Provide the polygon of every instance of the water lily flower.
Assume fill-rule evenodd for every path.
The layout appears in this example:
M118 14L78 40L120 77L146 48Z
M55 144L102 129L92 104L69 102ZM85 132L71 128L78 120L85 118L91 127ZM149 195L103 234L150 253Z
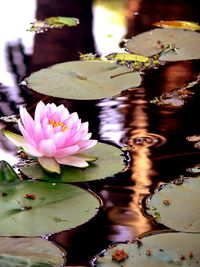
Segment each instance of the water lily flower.
M23 151L29 155L37 158L41 166L47 171L59 173L61 172L60 164L83 168L89 166L88 162L96 160L98 158L91 156L82 154L82 152L96 145L97 141L90 139L92 134L88 132L88 122L82 123L76 112L70 114L67 108L62 105L57 106L53 103L45 105L41 100L37 105L35 110L34 119L30 116L25 107L20 107L20 120L17 122L22 135L17 134L6 130L3 131L6 137L17 146L23 149Z

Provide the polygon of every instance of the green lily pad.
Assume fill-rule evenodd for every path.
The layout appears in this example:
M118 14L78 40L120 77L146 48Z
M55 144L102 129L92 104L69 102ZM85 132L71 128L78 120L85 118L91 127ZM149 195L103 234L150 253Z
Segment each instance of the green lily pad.
M137 72L131 72L126 66L120 66L115 63L96 61L81 61L71 61L57 64L52 66L35 72L26 78L25 82L27 86L37 92L47 95L69 99L78 99L82 100L91 99L100 99L115 96L119 94L124 90L133 87L138 87L141 83L141 75Z
M61 174L54 174L47 172L43 169L42 169L38 163L34 163L26 165L20 168L23 174L24 174L30 178L44 180L52 182L52 181L57 182L83 182L103 179L107 177L115 174L122 171L125 167L123 161L122 155L122 151L118 148L112 145L101 143L97 143L97 145L87 150L86 154L98 157L98 159L94 162L88 162L89 166L85 168L79 168L67 166L63 166Z
M191 178L175 180L175 183L169 183L164 185L152 195L150 197L147 201L147 213L153 217L159 223L163 224L168 227L178 231L191 232L200 232L200 215L199 211L200 201L200 177L198 178Z
M128 267L174 267L178 266L187 267L189 266L194 267L198 267L200 260L200 254L199 250L200 244L200 234L182 233L163 233L161 234L154 234L143 238L137 241L130 243L122 243L116 244L106 250L94 260L92 266L99 267L115 267L119 266ZM118 255L124 255L129 255L120 261L114 260Z
M5 267L17 267L15 266L25 267L29 266L30 267L59 267L63 266L65 261L63 256L64 256L63 251L52 243L48 241L41 238L18 238L4 237L0 237L0 266Z
M9 182L14 181L19 179L19 177L15 171L14 170L9 163L3 160L1 160L0 163L0 183L3 182Z
M99 199L95 195L88 191L82 189L73 185L33 181L18 181L16 182L2 183L1 187L0 208L0 236L38 236L55 233L74 228L88 221L96 215L101 204Z
M200 45L199 47L200 39L200 33L188 30L178 29L172 29L157 29L145 32L132 37L132 39L129 39L126 44L126 48L132 53L134 53L145 56L152 56L161 53L159 59L165 61L176 61L185 60L200 59ZM167 50L162 52L164 46ZM169 45L170 46L175 49L169 49Z

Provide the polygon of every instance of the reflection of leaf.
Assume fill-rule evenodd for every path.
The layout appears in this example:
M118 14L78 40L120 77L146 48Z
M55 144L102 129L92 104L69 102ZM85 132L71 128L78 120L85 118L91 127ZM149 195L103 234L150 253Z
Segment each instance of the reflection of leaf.
M30 31L32 31L38 33L43 33L43 32L48 30L49 29L57 28L61 28L65 26L77 26L79 22L79 20L75 18L71 17L50 17L43 20L37 20L32 23L31 24L31 28L27 30Z
M86 61L78 60L76 61L71 61L57 64L45 69L40 70L31 74L26 80L27 86L32 89L40 93L57 97L60 97L68 99L100 99L115 96L121 93L123 90L139 86L141 82L141 75L137 72L126 73L131 70L124 66L118 66L118 64L99 61Z
M99 267L110 267L125 266L130 267L134 266L151 267L164 267L171 266L169 267L186 266L192 266L196 267L199 266L200 257L199 253L200 241L200 234L166 232L164 231L162 232L153 232L136 241L131 243L117 243L105 250L98 256L93 261L92 266ZM118 251L125 251L123 252L129 255L121 262L117 262L113 259L113 255Z
M168 28L177 28L190 30L197 31L195 30L200 30L200 26L196 23L195 22L181 21L176 20L172 20L170 21L160 21L153 24L153 26Z
M200 39L200 33L192 31L180 29L174 29L170 28L168 29L157 29L141 33L133 37L127 41L125 45L127 50L132 53L134 53L148 57L150 57L159 54L159 60L168 61L190 60L195 59L200 59L200 45L199 47Z
M154 217L156 221L167 226L168 227L177 231L192 232L200 232L200 213L198 212L200 204L200 196L199 192L200 190L200 177L196 178L187 178L180 180L181 179L176 180L172 183L165 184L150 197L147 202L147 212ZM159 212L159 218L155 217ZM169 205L166 205L166 200L168 201ZM156 212L151 209L156 208Z
M63 251L56 246L50 242L41 238L20 238L0 237L0 266L14 267L18 266L23 267L41 267L39 266L48 267L58 267L63 266L64 260L62 255Z
M101 143L97 143L96 146L87 150L88 154L92 156L97 156L98 158L94 163L90 163L89 167L81 169L67 166L63 166L62 171L60 175L52 174L46 172L36 163L30 164L25 166L21 168L22 173L31 178L51 181L52 182L83 182L102 179L115 174L122 171L124 168L123 160L121 156L122 153L121 150L111 145Z
M60 184L34 181L18 181L18 182L6 184L5 183L0 186L5 195L0 198L0 236L39 236L52 233L59 232L73 228L74 228L88 221L97 214L100 204L99 198L87 191L75 186L67 184Z

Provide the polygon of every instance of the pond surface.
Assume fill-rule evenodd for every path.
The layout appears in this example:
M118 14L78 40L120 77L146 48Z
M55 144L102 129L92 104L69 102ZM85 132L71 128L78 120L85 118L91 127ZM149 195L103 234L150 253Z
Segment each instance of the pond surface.
M28 55L24 49L24 45L19 37L14 42L5 38L2 57L5 61L6 71L1 70L0 103L0 116L18 115L19 105L25 105L32 113L38 101L42 99L45 103L52 102L59 104L63 103L70 111L77 111L83 121L89 121L90 129L94 139L120 147L127 147L131 148L128 154L127 167L125 171L101 181L89 182L81 186L92 190L102 198L103 205L100 211L92 220L77 228L48 237L67 251L67 266L88 266L91 259L98 253L114 242L134 240L142 234L155 230L168 229L165 226L154 222L151 217L147 215L144 209L145 198L154 191L157 186L164 182L169 182L182 176L192 176L187 170L200 162L200 150L194 147L194 143L187 140L187 136L200 135L200 125L199 121L200 107L200 89L198 84L191 88L192 95L186 97L184 104L179 106L159 105L151 101L163 94L181 88L191 82L196 80L200 70L199 60L191 60L168 63L158 69L148 70L143 77L143 82L140 87L131 89L116 97L100 100L65 100L48 96L43 96L18 85L25 76L36 70L56 63L78 59L78 52L84 53L95 52L95 48L91 29L92 17L86 15L88 11L91 16L90 5L82 6L80 0L75 4L68 0L69 11L64 12L61 5L52 10L52 4L48 4L48 1L38 1L37 18L60 15L81 17L83 21L77 29L51 30L42 34L36 34L34 41L34 50ZM159 1L163 3L156 6L155 1L151 8L147 9L147 1L130 1L127 10L128 18L127 37L150 29L151 24L162 19L180 19L198 22L196 4L190 4L186 1L178 1L174 4L170 4L169 1ZM12 145L1 135L0 160L6 160L11 164L15 164L17 160L16 148ZM0 128L16 129L15 124L1 120ZM168 9L172 13L168 14L162 12L168 2ZM13 20L13 27L17 23ZM131 17L134 11L136 15ZM4 79L7 74L8 80Z

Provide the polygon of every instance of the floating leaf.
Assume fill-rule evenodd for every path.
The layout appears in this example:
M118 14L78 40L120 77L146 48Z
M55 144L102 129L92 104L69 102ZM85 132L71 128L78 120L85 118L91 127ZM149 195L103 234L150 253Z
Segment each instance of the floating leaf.
M47 21L50 25L57 26L77 26L79 24L79 20L77 18L71 17L64 17L60 16L58 17L50 17L45 19L45 21Z
M96 215L100 206L100 201L94 194L75 186L67 184L60 184L34 181L19 181L14 183L2 184L1 189L5 195L0 198L0 236L39 236L59 232L73 228L74 228L90 220L94 216Z
M149 57L152 56L159 55L159 60L168 61L176 61L185 60L200 59L200 45L199 47L200 40L200 33L186 30L176 29L156 29L154 30L148 31L137 35L128 40L126 44L126 47L130 52Z
M69 17L50 17L43 20L36 20L32 23L31 24L31 28L27 30L29 31L39 33L43 33L43 32L48 30L49 29L58 28L62 28L65 26L76 26L79 24L79 20L77 18Z
M153 26L167 28L177 28L182 29L191 30L195 31L200 30L200 27L197 23L193 22L183 21L176 20L172 20L170 21L160 21L153 24Z
M57 182L83 182L102 179L115 174L123 170L125 166L124 165L122 155L121 157L122 152L120 149L115 147L111 145L101 143L97 143L96 146L87 150L88 155L98 157L98 159L94 162L89 163L89 167L85 168L78 168L67 166L63 166L62 171L60 175L56 174L47 173L40 167L38 163L28 164L30 165L24 165L21 169L22 173L31 178Z
M137 241L130 243L119 243L112 246L103 252L93 260L92 265L94 267L115 267L119 266L128 267L133 267L137 266L146 267L172 267L185 266L197 267L199 266L200 258L199 248L200 246L200 234L164 232L163 233L155 234L144 237ZM124 260L118 261L114 257L116 253L120 253L120 252L128 254L128 256Z
M111 63L98 61L83 61L71 61L57 64L45 69L40 70L31 74L26 80L27 86L37 92L47 95L70 99L98 99L115 96L119 94L126 89L139 86L141 82L141 75L137 72L126 73L130 70L124 66L119 66L115 63Z
M6 181L9 182L14 181L19 179L18 175L16 173L9 163L3 160L1 161L0 162L0 182Z
M148 62L149 60L149 58L147 57L134 54L128 53L113 53L106 56L106 58L110 60L114 60L127 61L133 61L144 62Z
M25 267L29 266L30 267L60 267L64 265L63 251L56 246L52 243L48 241L41 238L18 238L4 237L0 237L0 266L5 267L17 267L15 266Z
M156 191L147 201L147 213L153 216L157 222L165 225L168 227L178 231L191 232L200 232L200 213L198 212L200 204L200 193L199 195L200 187L200 178L189 178L187 179L182 179L176 180L172 183L165 184L161 189Z

